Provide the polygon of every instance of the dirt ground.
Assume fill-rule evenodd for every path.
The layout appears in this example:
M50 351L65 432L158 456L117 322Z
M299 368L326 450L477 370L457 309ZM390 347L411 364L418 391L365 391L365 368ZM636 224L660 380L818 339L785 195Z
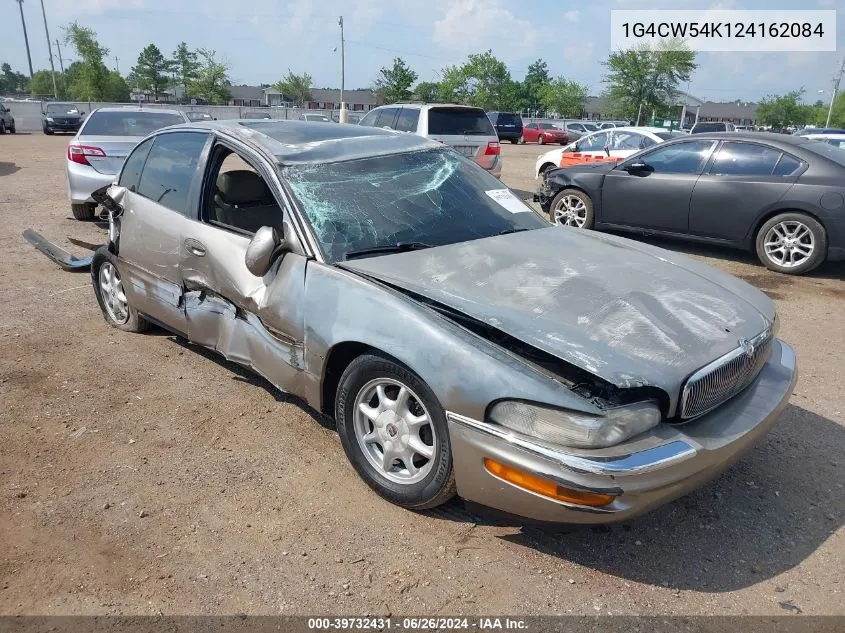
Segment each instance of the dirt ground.
M63 168L66 138L22 133L0 137L0 399L0 613L5 614L444 614L845 614L845 425L845 265L828 263L809 277L795 278L768 272L747 254L652 240L656 244L690 253L762 287L777 302L782 321L781 336L797 349L801 376L790 405L766 441L714 483L642 518L610 527L540 527L493 521L467 509L459 500L435 512L413 513L390 505L370 491L347 462L331 424L235 366L163 332L133 336L108 327L99 313L87 274L64 273L25 242L20 233L29 226L83 255L65 236L102 242L103 228L71 220ZM530 192L537 145L504 146L505 183Z

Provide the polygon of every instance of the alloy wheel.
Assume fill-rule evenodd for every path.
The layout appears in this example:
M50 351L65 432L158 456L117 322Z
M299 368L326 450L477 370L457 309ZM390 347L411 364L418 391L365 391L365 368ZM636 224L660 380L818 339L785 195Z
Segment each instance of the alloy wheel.
M815 248L815 239L809 227L800 221L792 220L786 220L771 227L767 232L764 239L764 248L766 256L774 263L785 268L793 268L803 264L813 255Z
M435 430L428 412L419 397L407 386L396 380L388 378L377 378L366 383L359 392L355 400L354 411L354 429L356 438L367 461L379 474L391 481L402 484L412 484L423 480L430 472L434 464L436 440Z
M129 318L129 312L128 305L119 273L112 263L107 261L102 264L99 271L99 283L104 305L109 316L116 324L121 325L125 324Z
M556 225L565 226L571 226L581 228L585 226L587 218L587 211L585 203L580 197L571 194L563 196L559 199L552 212L553 220Z

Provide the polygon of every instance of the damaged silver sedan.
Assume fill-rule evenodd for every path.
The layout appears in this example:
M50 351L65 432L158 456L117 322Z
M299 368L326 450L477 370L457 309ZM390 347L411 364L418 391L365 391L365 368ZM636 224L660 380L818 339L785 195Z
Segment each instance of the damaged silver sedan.
M386 499L413 510L435 507L454 496L534 519L580 523L623 520L692 490L725 469L772 427L796 383L793 349L778 338L775 306L764 294L733 277L679 255L610 235L551 227L487 172L451 149L417 136L354 126L281 122L201 122L162 130L137 145L103 202L110 212L109 244L96 252L91 266L95 293L107 322L121 330L142 331L153 322L248 368L335 419L345 453L363 480Z

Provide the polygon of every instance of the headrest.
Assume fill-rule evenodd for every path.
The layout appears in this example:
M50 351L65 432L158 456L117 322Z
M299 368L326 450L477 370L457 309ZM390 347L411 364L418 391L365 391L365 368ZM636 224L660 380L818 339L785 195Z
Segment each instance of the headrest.
M257 173L249 170L235 170L219 173L217 180L216 187L224 201L230 204L239 204L259 201L267 198L267 189L265 183Z

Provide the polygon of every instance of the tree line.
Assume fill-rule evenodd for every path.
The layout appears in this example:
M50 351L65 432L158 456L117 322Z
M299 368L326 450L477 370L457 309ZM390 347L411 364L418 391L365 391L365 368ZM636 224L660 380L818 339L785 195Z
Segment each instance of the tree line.
M588 94L588 87L563 76L552 77L545 59L538 59L530 65L522 81L513 79L506 64L489 50L471 55L462 63L448 66L438 71L438 81L418 81L420 75L400 56L378 71L371 87L379 103L413 100L432 102L452 102L477 106L489 111L530 111L538 115L583 116ZM128 102L132 91L149 93L155 101L174 87L177 101L193 99L210 104L226 104L230 97L229 67L211 49L192 49L183 41L168 57L153 42L142 50L127 76L106 67L109 49L100 44L93 30L73 22L63 28L65 41L75 52L78 59L62 72L55 71L58 99ZM629 120L645 120L653 114L664 117L676 115L680 85L689 82L697 67L694 52L669 45L613 52L603 63L605 88L602 92L608 103L608 115ZM812 105L803 104L804 89L764 98L757 106L757 122L777 128L807 124L824 125L828 108L820 101ZM30 80L4 62L0 67L0 93L10 94L28 92L34 96L53 95L53 79L49 70L38 70ZM283 95L283 100L301 106L312 100L313 77L307 73L296 74L289 69L286 75L272 86ZM830 122L832 126L845 126L845 93L835 100Z

